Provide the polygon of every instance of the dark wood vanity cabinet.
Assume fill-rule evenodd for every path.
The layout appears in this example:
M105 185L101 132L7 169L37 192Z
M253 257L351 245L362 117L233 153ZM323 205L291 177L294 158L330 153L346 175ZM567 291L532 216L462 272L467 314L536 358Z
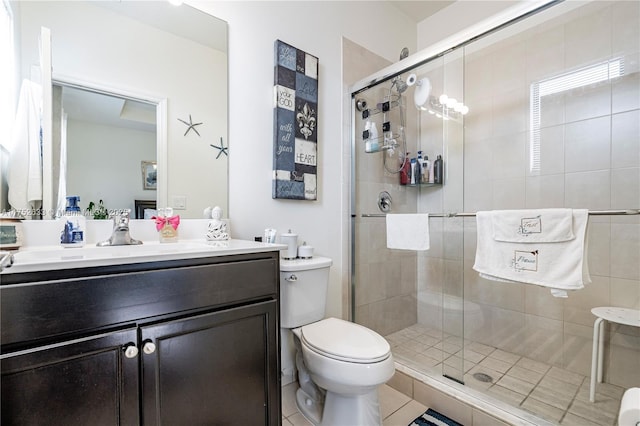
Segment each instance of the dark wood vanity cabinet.
M138 425L139 413L138 358L126 358L124 348L135 343L137 339L137 329L130 329L121 331L39 347L20 353L4 353L0 365L2 370L1 383L1 425L50 425L54 426L83 425Z
M2 324L1 380L1 425L207 425L280 424L279 323L279 269L277 252L90 269L64 273L57 270L55 279L43 281L37 273L3 280L0 293Z

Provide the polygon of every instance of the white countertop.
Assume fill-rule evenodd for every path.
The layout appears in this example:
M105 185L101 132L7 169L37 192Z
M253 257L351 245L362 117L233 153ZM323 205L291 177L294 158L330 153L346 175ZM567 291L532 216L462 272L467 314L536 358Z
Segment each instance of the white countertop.
M13 253L14 261L12 266L4 269L0 275L30 272L127 264L135 263L186 259L277 251L287 249L286 245L265 243L233 239L225 241L207 241L203 239L183 240L173 243L160 243L156 241L144 241L143 245L129 246L117 246L97 247L93 244L88 244L83 247L37 246L29 248L23 248Z

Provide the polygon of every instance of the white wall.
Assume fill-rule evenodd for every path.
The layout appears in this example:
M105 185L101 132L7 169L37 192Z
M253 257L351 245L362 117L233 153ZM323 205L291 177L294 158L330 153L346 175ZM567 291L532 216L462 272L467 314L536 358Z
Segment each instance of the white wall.
M156 151L155 132L150 132L96 124L83 121L67 120L67 150L68 156L67 181L67 195L79 195L81 208L86 209L91 201L97 204L101 198L108 209L129 208L134 213L134 199L156 199L156 190L144 190L142 183L141 161L155 161ZM109 185L104 184L105 180L109 181Z
M229 197L232 237L250 239L263 233L265 227L275 227L280 234L290 229L299 234L300 244L304 241L315 247L317 254L331 257L334 261L331 273L327 315L342 317L342 288L347 269L348 231L345 218L348 213L344 195L348 190L348 166L343 159L342 138L343 115L342 58L342 35L388 59L396 62L404 45L414 52L416 36L415 24L388 3L373 1L345 2L308 1L290 2L244 2L189 2L195 6L227 21L229 25L229 108L230 172ZM280 39L319 58L318 166L318 201L276 200L271 199L273 106L274 42Z
M499 0L500 1L480 0L475 1L457 1L428 18L418 23L417 28L417 46L418 50L424 49L443 40L448 37L455 35L484 20L488 20L507 9L516 6L524 0L517 1Z

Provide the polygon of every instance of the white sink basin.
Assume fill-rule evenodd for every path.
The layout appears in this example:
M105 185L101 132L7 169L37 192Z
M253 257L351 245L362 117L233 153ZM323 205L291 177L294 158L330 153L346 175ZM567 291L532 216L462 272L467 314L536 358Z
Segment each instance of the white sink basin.
M178 242L165 244L155 243L148 243L140 245L111 246L99 247L92 245L71 248L61 247L34 248L30 250L20 251L14 254L14 264L17 264L72 261L79 260L118 258L127 257L145 257L163 255L172 255L186 252L211 251L214 247L203 242Z
M268 244L242 240L233 240L214 242L208 242L204 240L186 240L174 243L145 242L141 245L125 246L114 246L98 247L92 244L81 247L68 248L57 246L49 246L23 247L18 251L14 253L14 261L12 266L2 270L1 274L12 274L16 273L102 266L206 257L280 250L287 247L279 244Z

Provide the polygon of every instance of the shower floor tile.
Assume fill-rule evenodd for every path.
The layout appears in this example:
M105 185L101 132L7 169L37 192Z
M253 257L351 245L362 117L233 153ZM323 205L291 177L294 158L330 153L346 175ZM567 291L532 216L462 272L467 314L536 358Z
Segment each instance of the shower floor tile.
M465 385L552 422L568 426L615 425L621 398L624 392L623 388L605 383L597 383L595 404L589 401L589 377L546 363L477 342L464 340L464 348L460 348L463 339L423 325L417 324L387 336L396 360L424 374L449 374L463 367Z

